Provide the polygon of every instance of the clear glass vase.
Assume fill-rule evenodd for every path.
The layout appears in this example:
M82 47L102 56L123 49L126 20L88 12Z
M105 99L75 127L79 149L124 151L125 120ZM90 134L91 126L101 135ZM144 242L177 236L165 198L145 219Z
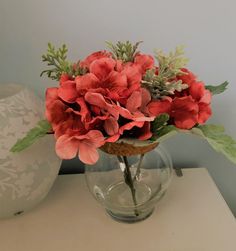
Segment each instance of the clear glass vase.
M85 168L85 174L88 187L95 198L103 205L110 216L116 220L129 223L137 222L145 219L151 215L158 200L162 198L166 191L170 183L172 175L172 162L169 154L162 146L158 145L156 148L148 152L129 156L110 154L100 150L100 157L97 163L91 166L87 165Z

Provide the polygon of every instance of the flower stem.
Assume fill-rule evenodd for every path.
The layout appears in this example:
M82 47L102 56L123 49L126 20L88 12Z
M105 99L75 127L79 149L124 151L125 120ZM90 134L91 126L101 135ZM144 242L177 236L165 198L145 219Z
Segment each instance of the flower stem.
M134 180L138 181L140 177L141 170L142 162L144 155L145 154L141 154L140 157L137 168L136 173L133 180L136 181Z
M123 156L123 158L125 165L124 176L125 182L129 187L131 191L133 202L135 207L136 207L137 206L136 193L136 192L133 181L130 169L127 157L125 156ZM135 208L134 211L135 215L138 216L139 214L138 210Z

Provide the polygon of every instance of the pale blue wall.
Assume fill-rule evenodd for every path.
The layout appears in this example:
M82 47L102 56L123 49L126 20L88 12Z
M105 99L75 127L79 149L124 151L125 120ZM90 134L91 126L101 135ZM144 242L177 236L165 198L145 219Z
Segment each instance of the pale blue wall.
M41 54L45 51L47 42L50 41L59 45L64 42L68 44L70 50L69 55L72 60L83 57L90 52L104 48L104 40L130 40L134 41L143 40L142 50L149 53L155 48L171 49L178 44L186 44L187 57L191 58L190 68L209 84L217 84L227 79L231 84L229 90L223 95L215 98L213 105L214 115L211 122L225 125L228 132L236 138L236 109L235 93L236 89L235 60L236 32L235 28L236 18L235 12L236 6L235 1L225 0L187 0L169 1L107 0L92 1L72 0L63 1L55 0L0 0L0 83L11 82L23 83L35 89L36 92L42 96L46 87L53 83L44 78L40 78L39 73L44 67L40 60ZM178 165L188 167L203 166L207 167L234 213L236 214L236 167L210 149L207 144L189 136L177 136L166 143L173 156L174 162Z

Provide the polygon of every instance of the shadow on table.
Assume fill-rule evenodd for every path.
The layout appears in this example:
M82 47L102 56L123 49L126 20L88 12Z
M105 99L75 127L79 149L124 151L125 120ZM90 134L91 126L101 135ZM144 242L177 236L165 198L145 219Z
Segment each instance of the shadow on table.
M63 160L62 163L59 173L59 175L72 174L84 173L84 164L77 158L70 160Z
M84 164L77 158L70 160L63 160L62 163L60 170L59 175L72 174L84 173ZM198 167L198 165L193 165L193 163L180 163L176 162L178 163L173 163L174 167L177 171L181 169L193 167ZM179 176L181 176L180 174Z

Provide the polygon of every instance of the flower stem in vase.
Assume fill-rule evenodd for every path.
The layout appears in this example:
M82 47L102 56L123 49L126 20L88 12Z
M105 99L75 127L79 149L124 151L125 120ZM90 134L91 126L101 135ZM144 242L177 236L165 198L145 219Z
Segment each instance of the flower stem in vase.
M140 157L137 168L136 173L133 180L136 181L138 181L140 178L141 170L142 162L144 155L145 154L141 154Z
M131 191L132 197L134 204L135 208L137 205L136 194L136 192L133 181L129 165L128 160L126 156L123 156L124 164L125 162L124 176L125 182L129 187ZM134 211L134 212L137 217L139 214L138 210L136 208Z

